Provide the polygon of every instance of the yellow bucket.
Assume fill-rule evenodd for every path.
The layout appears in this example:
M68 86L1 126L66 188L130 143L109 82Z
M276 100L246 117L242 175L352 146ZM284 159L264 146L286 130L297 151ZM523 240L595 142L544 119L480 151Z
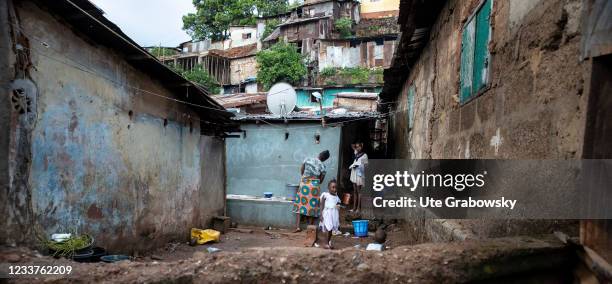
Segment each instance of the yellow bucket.
M210 242L218 242L220 239L220 232L215 230L210 229L206 229L202 230L203 229L192 228L191 231L191 239L195 239L197 244L201 245Z

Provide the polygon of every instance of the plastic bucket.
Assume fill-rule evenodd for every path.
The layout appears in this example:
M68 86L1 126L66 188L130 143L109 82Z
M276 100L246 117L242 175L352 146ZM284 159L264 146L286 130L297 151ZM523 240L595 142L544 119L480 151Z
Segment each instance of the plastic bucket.
M366 237L368 234L368 220L354 220L356 221L352 221L354 231L354 235L358 237Z

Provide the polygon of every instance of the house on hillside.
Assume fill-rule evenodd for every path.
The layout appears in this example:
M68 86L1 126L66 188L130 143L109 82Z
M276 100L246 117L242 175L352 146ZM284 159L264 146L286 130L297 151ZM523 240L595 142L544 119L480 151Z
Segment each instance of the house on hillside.
M176 54L160 57L160 60L166 64L173 66L182 70L191 70L199 66L201 67L213 78L221 85L223 93L245 91L246 88L250 92L257 92L259 89L257 85L253 80L256 76L255 54L259 49L260 42L258 35L258 28L255 26L230 26L228 32L229 36L226 40L212 41L208 39L197 41L188 41L180 44L177 48L180 52Z
M399 6L400 0L361 0L360 3L360 17L363 19L369 19L384 18L397 17L399 13Z
M337 93L346 92L373 92L382 90L383 68L390 66L399 33L397 26L397 17L391 12L387 18L383 14L373 15L365 20L361 19L361 3L353 0L314 0L306 1L288 12L274 16L258 18L256 27L230 27L230 38L224 41L214 42L207 41L182 43L178 48L183 52L177 55L163 58L163 62L188 70L200 65L223 86L222 95L254 94L265 91L257 82L257 73L256 52L279 41L293 43L306 58L308 73L295 87L298 95L298 108L309 109L318 108L318 103L312 93L319 92L323 95L323 107L331 107ZM392 2L385 0L383 11L398 9ZM336 25L340 20L349 20L345 31L340 31ZM266 24L277 23L271 33L269 26L263 39ZM259 111L259 108L244 108L243 111Z
M0 97L0 123L1 127L0 180L2 207L0 244L24 243L32 247L36 235L74 230L92 235L97 244L108 249L127 253L162 246L173 240L184 239L191 227L207 228L214 216L224 214L225 183L224 138L228 131L236 131L233 115L206 94L207 90L184 79L138 45L105 17L100 9L87 0L71 0L43 1L35 0L13 1L0 1L0 19L5 25L0 26L0 56L9 66L0 70L1 83L6 95Z

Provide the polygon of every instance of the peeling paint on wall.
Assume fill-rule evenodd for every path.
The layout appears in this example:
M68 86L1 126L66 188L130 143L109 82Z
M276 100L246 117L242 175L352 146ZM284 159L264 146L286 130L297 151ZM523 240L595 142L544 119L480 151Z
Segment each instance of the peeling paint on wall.
M490 138L490 146L494 147L494 152L497 157L499 151L499 147L501 146L503 139L501 136L500 131L499 127L496 131L496 135Z
M97 244L108 249L127 252L157 247L173 240L185 240L188 235L188 228L207 226L213 214L221 214L225 203L218 200L223 198L223 150L223 142L200 136L199 123L193 123L198 114L187 107L113 83L108 78L133 86L146 86L147 90L170 97L175 95L149 76L131 66L117 53L102 46L97 46L73 33L54 17L27 0L18 5L19 15L23 22L24 33L37 36L48 42L49 48L39 47L32 55L33 70L30 75L38 88L35 122L32 126L31 142L12 144L12 152L18 146L27 148L31 153L31 164L26 171L29 175L26 185L31 193L32 202L29 208L11 208L17 214L31 209L35 218L25 225L32 227L38 226L47 233L74 231L87 232L95 237ZM25 231L15 230L8 233L18 241L27 241ZM93 72L86 72L64 62L77 62ZM217 150L213 152L201 150L214 146ZM18 198L27 198L25 191Z

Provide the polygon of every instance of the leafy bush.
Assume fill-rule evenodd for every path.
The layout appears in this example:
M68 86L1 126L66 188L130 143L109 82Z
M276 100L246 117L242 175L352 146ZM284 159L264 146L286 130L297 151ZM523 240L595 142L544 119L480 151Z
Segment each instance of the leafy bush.
M368 82L369 78L370 70L367 68L356 67L352 68L342 68L339 73L340 75L351 78L351 83L354 84L364 83Z
M323 76L327 77L332 76L336 74L337 68L329 67L325 67L320 73L321 76Z
M188 13L182 17L183 23L183 29L194 39L205 39L220 40L228 38L228 32L230 25L255 25L257 16L271 16L284 13L288 10L289 4L287 0L193 0L192 2L196 9L195 13Z
M156 57L169 56L177 54L177 50L171 48L161 47L154 47L149 50L149 51L152 55Z
M307 69L304 63L305 57L299 53L294 45L280 42L265 50L259 51L256 56L259 69L257 76L257 80L267 89L277 82L284 81L291 84L298 84L307 73Z
M346 78L350 79L350 84L377 83L383 83L383 69L379 68L353 67L342 68L334 67L327 67L320 71L318 75L324 79L326 85L334 85L336 81L328 77L332 77L337 79ZM371 76L374 76L374 82L370 81Z
M352 37L352 20L347 17L343 17L335 21L335 28L339 33L342 38Z
M216 80L216 79L209 75L208 72L199 65L195 67L191 70L182 70L175 67L171 65L167 65L173 70L181 75L188 80L199 84L203 86L208 89L211 94L220 94L220 84Z

